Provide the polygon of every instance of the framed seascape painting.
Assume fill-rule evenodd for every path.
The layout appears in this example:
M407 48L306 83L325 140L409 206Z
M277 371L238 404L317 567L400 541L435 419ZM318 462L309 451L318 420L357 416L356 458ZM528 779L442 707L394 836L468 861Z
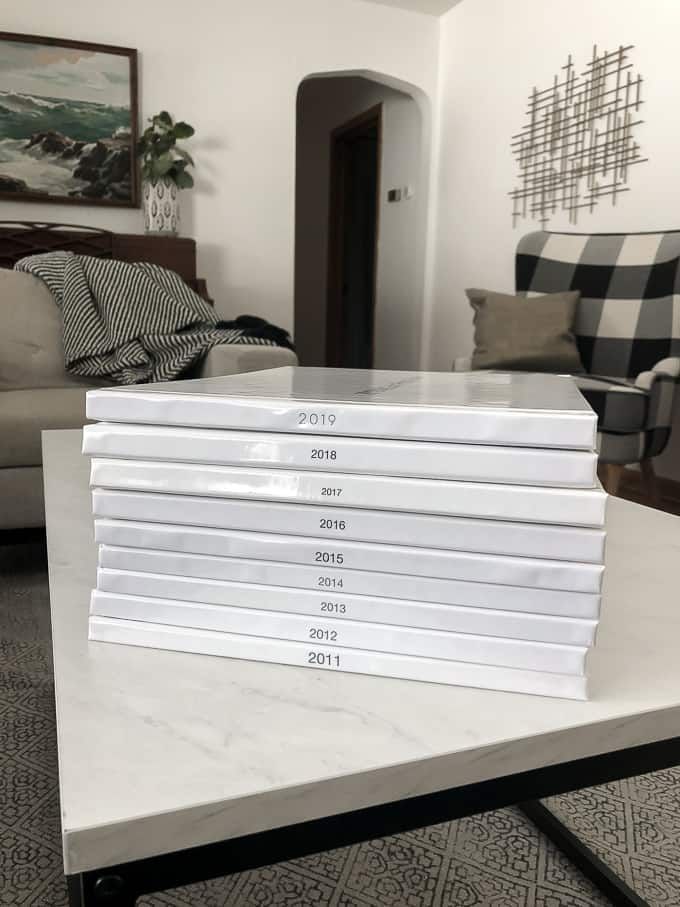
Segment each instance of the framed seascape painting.
M139 198L135 148L137 136L137 53L131 49L65 40L0 32L0 199L137 207Z

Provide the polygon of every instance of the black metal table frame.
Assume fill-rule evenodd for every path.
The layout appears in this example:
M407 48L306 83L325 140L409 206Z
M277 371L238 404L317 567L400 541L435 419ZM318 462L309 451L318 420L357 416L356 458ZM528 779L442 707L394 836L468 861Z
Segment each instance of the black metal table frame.
M514 805L522 810L566 855L617 907L648 907L644 901L538 800L547 797L680 765L680 737L664 740L375 806L147 858L67 876L70 907L132 907L140 896L257 868Z

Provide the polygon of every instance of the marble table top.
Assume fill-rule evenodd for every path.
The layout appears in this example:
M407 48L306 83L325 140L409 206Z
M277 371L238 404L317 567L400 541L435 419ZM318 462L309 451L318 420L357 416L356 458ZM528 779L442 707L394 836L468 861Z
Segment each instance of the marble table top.
M95 549L88 488L88 463L80 453L80 431L50 431L43 434L64 858L67 873L78 872L611 751L680 735L680 522L679 518L616 499L609 501L607 564L602 624L591 664L593 700L585 703L330 672L87 642L89 592L95 581Z

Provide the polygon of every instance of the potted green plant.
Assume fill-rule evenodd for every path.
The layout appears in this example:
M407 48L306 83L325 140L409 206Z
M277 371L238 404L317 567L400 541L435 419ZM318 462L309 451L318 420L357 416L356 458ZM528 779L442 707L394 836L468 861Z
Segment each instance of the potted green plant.
M143 132L137 144L137 153L141 160L142 188L144 211L145 231L151 233L169 233L176 234L179 230L179 190L193 187L194 181L189 169L195 163L187 151L177 145L178 140L187 139L194 135L194 128L184 121L175 122L167 111L162 111L148 119L150 124Z

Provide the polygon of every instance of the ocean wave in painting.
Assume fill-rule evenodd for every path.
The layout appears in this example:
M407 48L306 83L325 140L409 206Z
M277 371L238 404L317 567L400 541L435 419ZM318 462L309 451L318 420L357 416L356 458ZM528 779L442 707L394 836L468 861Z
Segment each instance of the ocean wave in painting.
M53 101L43 98L22 94L16 92L0 90L0 104L8 110L18 113L33 113L42 111L60 106L63 102L57 101Z
M0 138L28 139L33 133L49 130L57 131L77 141L90 142L112 134L119 128L129 128L130 118L130 108L89 102L30 95L9 91L0 91Z

